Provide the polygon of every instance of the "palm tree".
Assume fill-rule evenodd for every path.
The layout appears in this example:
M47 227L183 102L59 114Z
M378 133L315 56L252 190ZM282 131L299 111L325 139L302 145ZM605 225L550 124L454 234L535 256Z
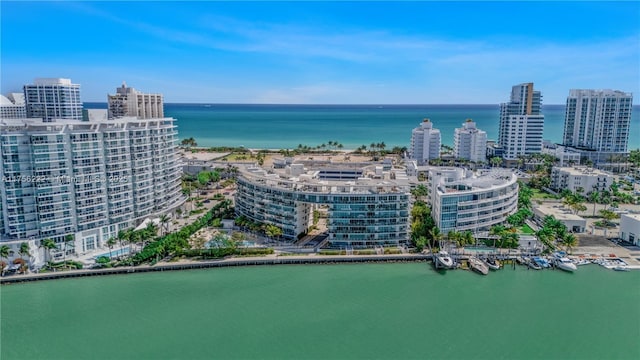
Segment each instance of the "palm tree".
M111 237L107 240L106 244L109 248L109 257L110 261L112 257L112 253L111 251L113 247L116 243L116 239L112 237Z
M578 244L578 240L577 238L574 234L570 233L566 233L562 239L562 241L568 253L570 253L572 248L576 247Z
M597 191L595 190L591 192L588 197L588 200L593 203L593 216L595 216L596 208L596 204L600 199L600 193Z
M8 263L8 259L10 251L10 249L7 245L3 245L1 246L0 247L0 259L2 258L6 258L7 260L6 262L0 260L0 275L4 275L4 269L5 267Z
M45 248L45 252L48 256L48 261L51 261L51 251L52 249L56 249L57 247L56 243L55 243L52 239L49 238L41 240L40 245L44 250Z
M159 219L160 223L161 223L164 230L162 233L163 235L167 233L168 231L168 224L170 220L170 217L166 214L162 214Z
M466 231L462 233L462 239L463 239L465 244L474 245L475 245L476 240L471 231Z
M20 245L19 252L20 256L23 257L26 255L26 256L30 257L30 247L28 243L24 242L23 241Z
M502 158L498 157L493 157L490 159L490 163L491 163L493 167L500 166L502 164L503 160Z
M64 241L64 246L63 261L66 265L66 257L68 249L69 244L73 243L75 238L73 234L69 234L65 236Z
M6 258L8 263L8 258L10 253L10 249L7 245L3 245L1 246L0 247L0 258Z
M439 228L435 226L433 228L429 230L429 235L431 236L431 240L434 244L437 243L438 243L438 247L441 248L441 241L444 237L445 236L441 233Z
M456 244L456 246L460 247L464 245L462 235L461 233L456 231L457 230L452 230L447 233L447 237L448 241L449 241Z
M502 236L502 234L506 232L506 227L498 224L498 225L492 225L489 231L489 235L494 235L493 244L494 249L496 245L496 241L498 237Z

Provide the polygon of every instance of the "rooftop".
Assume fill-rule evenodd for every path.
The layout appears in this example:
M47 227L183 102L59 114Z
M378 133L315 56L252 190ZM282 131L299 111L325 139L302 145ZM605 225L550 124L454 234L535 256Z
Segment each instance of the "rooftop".
M587 221L578 215L574 214L571 210L565 208L561 205L550 205L542 204L534 208L544 215L552 215L558 220Z
M439 181L438 188L439 193L452 193L469 192L477 190L487 190L504 186L517 181L517 177L511 169L497 168L486 170L481 170L474 172L468 170L452 168L438 168L430 171L429 176L434 178L434 181ZM447 178L453 178L453 180L447 181ZM436 172L441 172L437 176ZM435 178L440 177L440 180Z
M640 214L635 214L629 213L631 214L620 214L621 218L624 217L626 217L640 222Z
M328 164L324 163L315 165L308 162L300 163L295 160L291 165L283 169L267 169L253 165L249 166L240 166L239 171L244 177L253 181L275 187L303 192L340 194L341 193L407 193L409 189L408 179L403 169L392 169L388 171L382 171L382 163L374 163L366 165L358 164L332 163ZM337 171L345 173L345 179L332 179L325 176L327 172Z
M588 175L605 176L603 175L614 176L610 173L597 169L581 166L575 166L573 167L553 167L553 171L554 170L565 172L571 175Z

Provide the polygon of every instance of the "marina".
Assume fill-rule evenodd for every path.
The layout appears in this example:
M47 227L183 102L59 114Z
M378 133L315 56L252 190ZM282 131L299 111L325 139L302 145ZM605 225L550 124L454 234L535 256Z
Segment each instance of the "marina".
M186 261L129 267L77 270L4 276L0 278L0 284L7 284L56 279L140 273L245 266L288 265L319 264L416 262L431 262L436 270L470 269L484 275L489 274L489 269L494 270L504 269L506 264L510 264L513 270L517 264L530 269L561 269L572 272L577 270L577 265L597 264L607 269L618 271L640 270L640 265L630 265L621 259L616 257L593 256L589 258L574 256L570 258L557 254L548 258L543 256L529 257L512 254L472 255L464 254L450 254L444 250L434 255L428 254L367 255L354 255L320 256L314 255L277 256L228 258L215 260L201 261Z

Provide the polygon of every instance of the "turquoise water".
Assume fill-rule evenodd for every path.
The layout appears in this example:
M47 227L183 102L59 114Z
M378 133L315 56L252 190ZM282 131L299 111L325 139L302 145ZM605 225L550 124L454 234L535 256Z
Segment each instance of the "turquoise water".
M426 263L403 264L307 265L249 267L139 274L60 280L1 286L1 359L374 359L640 359L640 271L615 272L593 265L582 266L575 273L547 270L504 269L485 276L462 270L437 273Z
M98 255L94 256L94 259L98 259L100 257L108 257L106 258L113 257L117 257L122 255L127 254L130 252L130 248L128 247L124 248L122 248L114 251L108 252Z
M176 118L180 138L194 137L200 146L244 146L250 148L294 148L301 144L313 147L329 141L339 141L347 149L354 149L362 145L384 142L388 148L395 146L409 146L412 128L418 127L423 118L430 118L441 132L443 144L453 145L454 128L460 127L467 117L476 121L478 128L487 131L489 139L498 140L499 105L297 105L165 104L165 115ZM564 122L564 105L547 105L542 107L545 117L544 138L553 142L562 142ZM640 107L634 106L629 143L629 149L640 148ZM84 104L91 107L106 106L105 104Z

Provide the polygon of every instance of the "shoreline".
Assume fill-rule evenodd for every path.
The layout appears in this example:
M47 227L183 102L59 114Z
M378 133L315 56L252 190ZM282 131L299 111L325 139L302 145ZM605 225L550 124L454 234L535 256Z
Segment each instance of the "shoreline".
M0 286L28 282L95 276L122 275L139 273L190 270L229 267L238 267L282 265L319 265L373 263L392 263L425 262L433 261L433 254L390 254L388 255L344 255L322 256L276 256L246 257L235 257L219 259L198 261L185 259L174 263L164 263L153 265L143 265L135 267L130 266L114 268L75 270L22 275L15 275L0 278ZM519 255L513 254L496 254L499 260L514 263ZM464 254L459 255L459 260L467 260L472 255ZM628 265L630 270L640 270L640 265ZM622 259L619 257L609 257L599 256L605 259ZM571 257L581 257L575 254Z
M125 267L98 269L88 269L21 275L15 275L0 278L0 285L5 285L17 283L81 277L116 275L151 272L156 271L173 271L241 266L292 265L315 264L360 263L411 262L422 262L431 260L433 256L424 254L396 254L392 255L349 255L327 256L283 256L233 258L199 261L190 260L173 263L164 263L160 265L143 265L136 267Z

